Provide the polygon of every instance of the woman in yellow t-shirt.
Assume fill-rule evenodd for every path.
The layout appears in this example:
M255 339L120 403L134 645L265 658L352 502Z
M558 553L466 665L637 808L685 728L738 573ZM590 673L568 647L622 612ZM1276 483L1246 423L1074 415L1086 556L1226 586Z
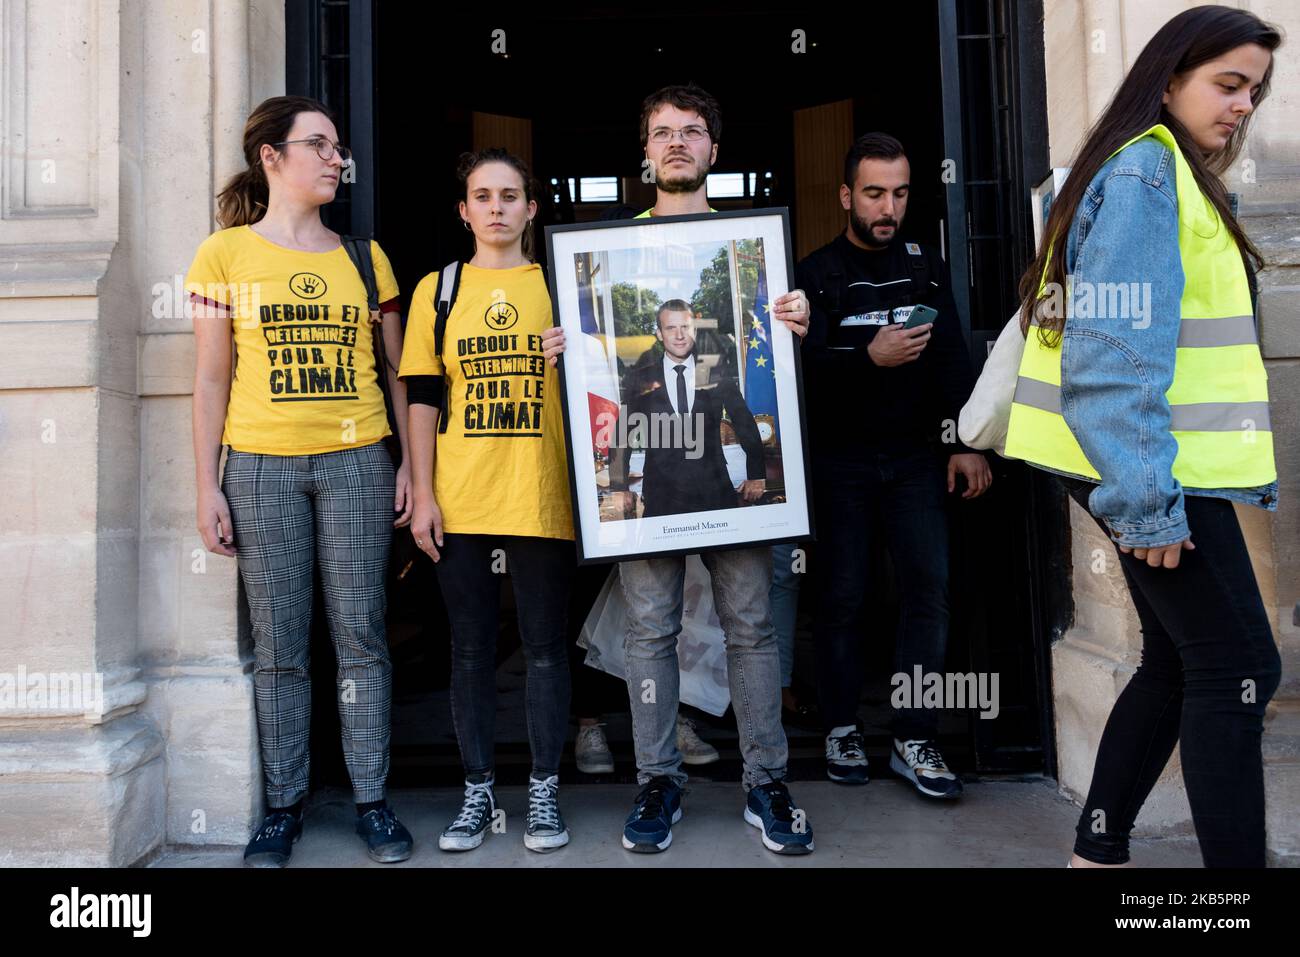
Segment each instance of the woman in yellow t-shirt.
M552 325L551 302L540 268L532 259L532 221L538 207L525 163L502 149L490 149L460 157L461 219L476 241L473 258L461 265L458 288L440 348L436 336L438 274L426 275L413 295L400 371L409 393L414 506L412 530L417 545L435 561L452 629L452 709L466 776L465 800L460 812L439 838L443 850L468 850L481 844L496 807L492 780L500 574L510 572L527 662L526 706L533 765L524 844L540 852L563 846L569 837L557 805L558 769L567 731L570 681L566 642L567 607L576 562L559 382L555 369L544 360L541 333Z
M409 520L408 466L395 470L382 439L391 433L375 361L366 287L338 236L321 223L320 207L332 201L349 156L324 105L303 97L273 97L255 108L242 137L248 168L236 175L219 195L218 230L200 245L186 279L193 310L197 360L193 405L198 527L208 550L236 558L248 598L255 653L254 686L268 813L246 848L247 865L284 866L302 829L302 806L309 784L310 681L308 668L314 568L318 563L337 660L343 746L358 808L357 827L371 858L385 863L409 858L413 841L384 801L389 759L391 669L385 633L385 577L393 527ZM371 243L387 355L400 362L401 330L397 286L383 251ZM387 374L399 433L405 431L405 391L391 368ZM218 465L223 444L230 449L220 482Z

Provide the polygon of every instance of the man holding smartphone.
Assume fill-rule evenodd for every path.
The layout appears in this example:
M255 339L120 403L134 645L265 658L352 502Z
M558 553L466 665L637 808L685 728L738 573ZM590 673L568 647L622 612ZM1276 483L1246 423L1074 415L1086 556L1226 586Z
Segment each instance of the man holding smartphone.
M908 202L910 167L901 143L885 133L860 136L847 154L840 198L848 218L844 232L797 264L796 281L811 299L810 329L803 347L811 461L818 534L818 599L814 630L820 710L826 729L827 776L838 783L861 784L867 781L867 761L857 715L862 688L863 658L859 621L877 569L870 568L872 520L880 516L902 604L894 657L896 674L943 673L948 632L948 541L945 496L959 491L964 500L982 495L992 480L986 458L962 445L956 435L956 419L974 384L970 359L948 283L946 265L935 250L898 238ZM937 746L937 710L904 706L895 709L890 767L928 797L954 799L961 795L961 782L948 768Z

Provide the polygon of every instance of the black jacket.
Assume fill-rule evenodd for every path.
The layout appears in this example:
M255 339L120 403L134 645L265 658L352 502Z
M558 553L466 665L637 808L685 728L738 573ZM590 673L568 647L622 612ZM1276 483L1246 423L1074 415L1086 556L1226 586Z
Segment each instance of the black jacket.
M972 451L956 439L956 420L974 385L969 354L949 287L947 266L933 249L897 239L882 251L862 251L842 235L809 255L796 266L796 284L808 294L811 310L809 332L801 347L810 451L813 456L924 446L947 435L952 442L942 447L950 454ZM924 303L939 311L926 347L915 361L896 367L879 367L866 349L894 308Z
M716 385L696 385L690 413L697 430L692 437L697 446L698 458L688 458L686 447L647 448L643 474L644 516L650 516L735 507L740 503L727 471L721 436L723 414L729 418L738 441L746 454L746 478L765 479L766 471L762 441L753 416L735 384L725 378ZM674 414L667 390L661 351L653 348L627 375L625 385L625 405L629 418L636 413L646 416L648 434L656 429L655 423L667 423ZM610 489L620 491L627 489L629 449L614 448L610 470Z

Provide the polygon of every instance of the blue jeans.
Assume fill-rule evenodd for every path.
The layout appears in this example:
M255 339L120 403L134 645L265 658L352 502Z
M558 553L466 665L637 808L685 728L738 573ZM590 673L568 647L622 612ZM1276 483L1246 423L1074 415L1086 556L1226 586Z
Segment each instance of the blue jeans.
M813 460L818 537L819 598L814 628L820 705L827 730L856 723L862 688L863 666L861 620L875 570L870 567L872 516L880 513L902 603L894 656L895 672L910 675L918 664L923 674L943 672L948 634L948 540L945 473L934 451L915 449L883 450L851 457L822 456ZM937 735L937 710L902 706L895 711L893 733L899 740L932 739Z
M513 587L527 668L525 703L534 777L557 775L568 726L570 676L566 639L567 612L576 560L573 541L535 537L446 533L437 572L452 630L452 664L451 701L454 724L466 775L486 774L494 768L494 733L497 708L496 669L501 578L493 566L501 549Z
M781 543L772 547L773 574L769 593L774 628L780 653L781 685L782 689L791 687L800 576L793 571L793 554L798 545L794 543Z
M714 600L725 637L728 679L744 765L743 782L746 792L753 786L785 778L788 753L785 733L781 723L780 661L776 638L772 628L768 594L772 573L770 547L702 553L700 557L710 574ZM682 787L687 779L676 742L676 720L679 703L679 667L676 644L682 625L685 555L620 563L619 576L628 610L625 661L639 783L644 784L655 776L666 776Z

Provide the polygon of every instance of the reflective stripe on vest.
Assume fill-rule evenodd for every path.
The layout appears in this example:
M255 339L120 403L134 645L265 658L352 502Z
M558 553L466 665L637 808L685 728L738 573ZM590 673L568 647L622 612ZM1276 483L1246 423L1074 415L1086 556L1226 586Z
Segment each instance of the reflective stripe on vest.
M1172 472L1184 487L1205 489L1258 487L1276 480L1266 374L1258 345L1244 263L1232 235L1198 187L1190 167L1168 128L1158 125L1120 147L1151 135L1173 151L1178 202L1179 243L1184 279L1174 377L1166 396L1170 406L1170 430L1179 445ZM1005 455L1093 479L1100 479L1061 414L1061 345L1045 346L1031 327L1022 358L1011 413Z

